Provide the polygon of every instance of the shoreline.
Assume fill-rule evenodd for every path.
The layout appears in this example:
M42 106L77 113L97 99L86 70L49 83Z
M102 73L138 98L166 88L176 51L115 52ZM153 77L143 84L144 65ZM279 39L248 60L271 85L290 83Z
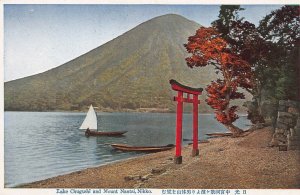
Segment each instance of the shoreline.
M270 127L256 130L250 133L246 137L232 138L228 137L209 139L209 143L199 143L200 156L191 157L191 145L186 146L182 149L183 163L179 165L173 163L174 153L174 149L167 151L144 155L89 168L31 183L18 185L12 188L206 188L210 189L215 188L228 188L247 189L251 188L260 189L287 189L292 188L296 189L300 188L300 156L299 151L279 151L278 148L269 148L268 144L272 137L272 132Z
M69 110L71 111L66 110L62 110L44 111L22 111L8 110L4 110L4 112L28 112L32 113L39 112L46 113L51 112L68 113L86 113L87 111L88 110L82 111L75 111ZM96 110L97 113L146 113L169 114L176 114L175 110L173 113L172 111L168 112L142 112L137 110L127 111L98 111ZM212 112L198 112L198 114L205 115L213 115L216 113ZM238 112L239 117L243 117L247 116L247 113L245 112ZM183 112L183 114L193 114L190 112Z

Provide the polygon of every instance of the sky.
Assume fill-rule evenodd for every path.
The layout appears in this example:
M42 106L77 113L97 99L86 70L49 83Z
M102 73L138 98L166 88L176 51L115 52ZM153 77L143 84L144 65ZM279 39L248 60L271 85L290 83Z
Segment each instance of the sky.
M37 4L33 5L27 4L4 4L4 82L9 81L43 72L63 64L105 43L133 28L141 23L158 16L171 13L181 15L204 26L209 26L211 22L217 19L219 12L219 5L132 5L49 5ZM240 16L257 25L262 18L273 10L280 8L282 5L242 5L246 9L240 13Z

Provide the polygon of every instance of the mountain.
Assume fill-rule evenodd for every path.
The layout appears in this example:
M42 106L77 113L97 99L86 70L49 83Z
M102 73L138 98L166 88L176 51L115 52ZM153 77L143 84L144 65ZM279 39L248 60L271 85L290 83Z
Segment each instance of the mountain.
M194 87L205 87L208 83L215 78L215 74L212 68L198 68L192 69L188 68L184 60L188 55L183 45L189 36L193 35L200 25L181 16L172 14L169 14L154 18L141 24L120 36L58 67L36 75L4 83L4 98L5 110L19 110L38 111L61 110L86 110L88 105L92 104L102 110L117 110L147 108L156 108L174 110L176 104L172 101L172 97L175 93L171 89L168 79L174 79L184 84ZM204 102L200 106L200 111L207 111L208 107ZM204 100L204 95L200 98Z

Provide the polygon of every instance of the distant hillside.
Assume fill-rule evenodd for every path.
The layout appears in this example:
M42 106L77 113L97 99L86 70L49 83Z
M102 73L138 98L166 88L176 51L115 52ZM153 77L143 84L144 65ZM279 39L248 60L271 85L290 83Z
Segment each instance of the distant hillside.
M184 60L187 54L183 45L189 36L193 35L200 25L179 15L169 14L152 19L136 27L113 40L73 60L58 67L40 74L13 81L6 82L4 88L5 92L5 110L19 110L38 111L61 110L86 110L88 105L92 104L102 110L117 110L147 108L162 108L174 110L175 104L172 100L173 93L170 88L169 79L174 79L184 84L196 87L205 87L215 76L214 72L211 68L192 69L188 68ZM208 111L208 106L203 102L200 107L200 111Z

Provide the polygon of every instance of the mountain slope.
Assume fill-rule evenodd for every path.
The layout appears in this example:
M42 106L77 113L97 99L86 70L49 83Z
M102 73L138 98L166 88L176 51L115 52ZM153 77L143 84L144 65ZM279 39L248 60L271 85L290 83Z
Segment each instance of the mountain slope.
M189 36L193 35L200 25L179 15L170 14L155 18L141 24L113 40L73 60L58 67L37 75L32 76L5 83L5 110L81 110L86 108L91 103L101 109L111 109L115 110L145 108L165 108L174 109L174 103L172 100L173 93L170 88L169 79L175 79L180 82L195 87L205 87L215 76L214 72L211 68L191 69L187 67L184 60L187 54L183 45ZM202 104L199 109L204 111L208 108Z

